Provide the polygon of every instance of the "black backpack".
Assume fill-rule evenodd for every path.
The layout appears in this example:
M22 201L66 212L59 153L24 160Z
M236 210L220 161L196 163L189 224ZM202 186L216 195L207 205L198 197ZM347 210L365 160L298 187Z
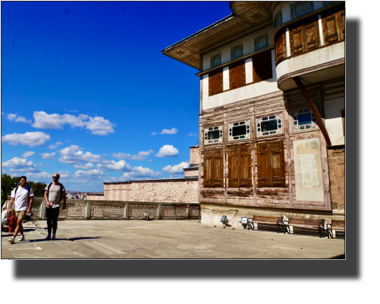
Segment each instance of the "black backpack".
M60 183L57 184L60 186L60 203L62 200L62 184ZM49 190L51 186L53 183L51 183L48 185L48 189L47 190L49 195Z

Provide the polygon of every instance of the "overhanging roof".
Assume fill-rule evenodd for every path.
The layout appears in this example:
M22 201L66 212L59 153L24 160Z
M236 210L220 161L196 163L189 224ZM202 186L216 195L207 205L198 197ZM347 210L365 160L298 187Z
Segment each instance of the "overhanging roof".
M246 1L242 2L231 2L230 6L233 13L230 15L201 30L182 40L162 50L162 53L170 57L186 64L199 70L201 70L201 54L206 50L222 42L233 38L244 32L260 25L272 19L272 14L270 8L273 2L263 1Z

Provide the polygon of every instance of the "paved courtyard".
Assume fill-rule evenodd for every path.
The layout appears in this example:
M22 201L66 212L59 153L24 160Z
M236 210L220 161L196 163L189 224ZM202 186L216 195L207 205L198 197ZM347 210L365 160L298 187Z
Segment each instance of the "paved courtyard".
M7 241L12 233L2 232L2 259L317 259L332 258L344 254L344 239L330 239L307 235L281 234L269 231L237 229L217 227L201 224L196 220L171 221L167 220L146 221L138 220L68 220L59 222L57 237L56 241L46 241L46 221L28 222L24 224L26 240L12 244Z

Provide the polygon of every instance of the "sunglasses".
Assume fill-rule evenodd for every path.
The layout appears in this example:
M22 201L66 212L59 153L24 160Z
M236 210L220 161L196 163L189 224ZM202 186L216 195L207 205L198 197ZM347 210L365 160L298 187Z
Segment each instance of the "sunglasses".
M58 178L58 176L52 176L52 178Z

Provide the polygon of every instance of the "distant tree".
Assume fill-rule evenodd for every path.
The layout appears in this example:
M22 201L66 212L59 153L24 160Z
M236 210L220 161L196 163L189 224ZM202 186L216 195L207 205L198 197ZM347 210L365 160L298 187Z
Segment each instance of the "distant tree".
M14 186L14 184L19 183L20 177L22 176L18 176L12 177L7 174L2 174L1 179L1 187L2 191L1 198L1 202L2 206L5 201L6 201L7 197L11 195L12 186ZM33 190L34 196L39 197L43 197L46 184L41 182L37 182L37 183L28 180L27 183Z

